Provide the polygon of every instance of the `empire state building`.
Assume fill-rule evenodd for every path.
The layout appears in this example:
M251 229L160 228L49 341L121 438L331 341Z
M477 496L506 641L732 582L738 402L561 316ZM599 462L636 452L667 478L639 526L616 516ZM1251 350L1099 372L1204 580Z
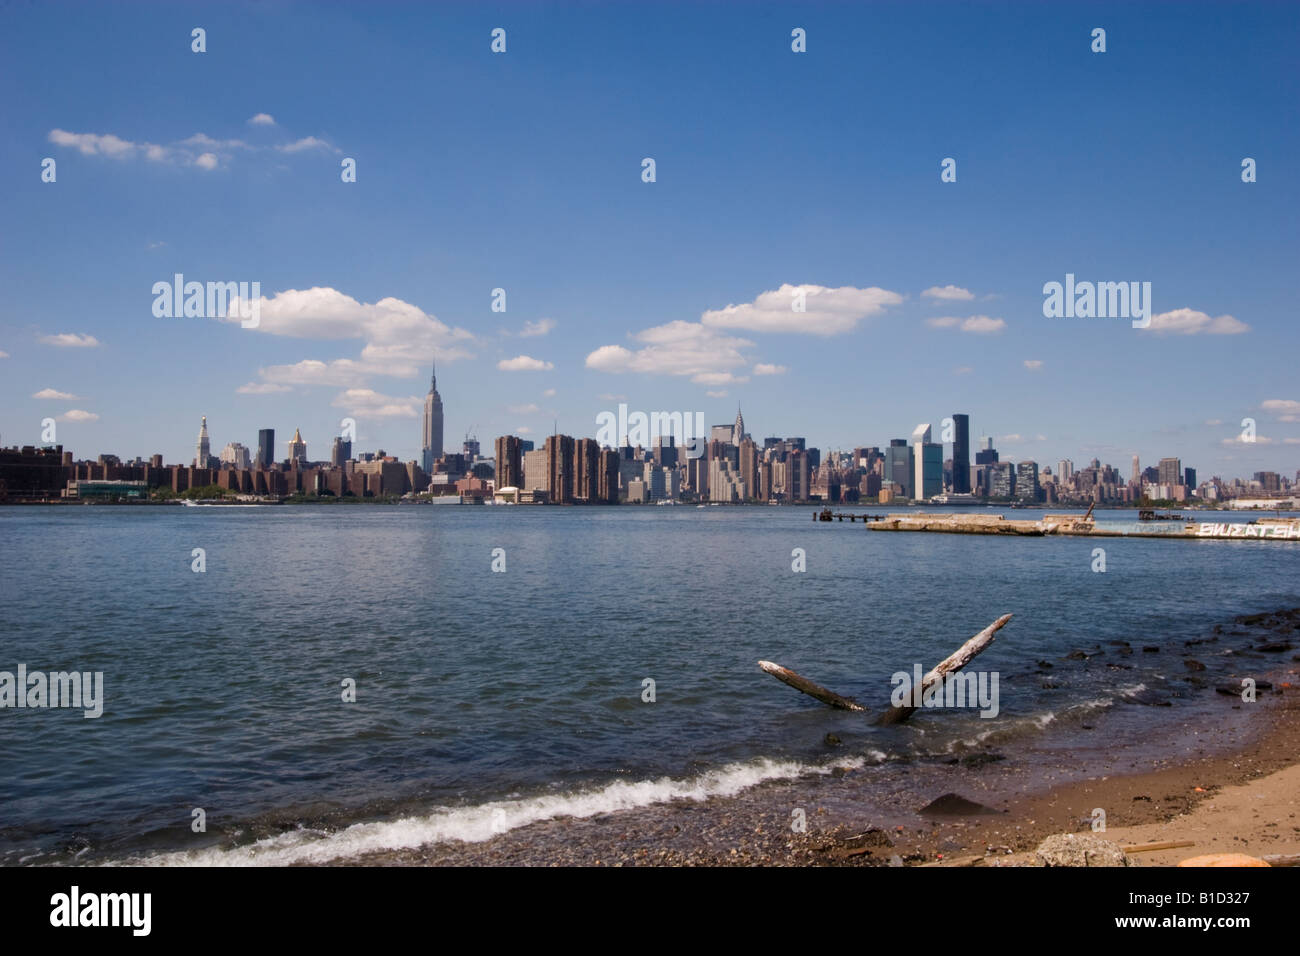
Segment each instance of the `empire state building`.
M431 374L431 386L424 403L423 434L423 469L426 474L432 474L434 461L443 456L443 407L441 398L436 387L436 366Z

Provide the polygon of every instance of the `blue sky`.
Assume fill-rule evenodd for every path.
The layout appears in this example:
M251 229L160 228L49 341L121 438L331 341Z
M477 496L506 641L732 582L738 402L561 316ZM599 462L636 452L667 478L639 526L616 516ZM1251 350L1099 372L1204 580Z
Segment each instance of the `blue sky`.
M3 173L0 443L37 443L46 416L77 457L163 453L169 462L190 460L201 414L208 416L214 450L274 426L279 447L300 427L311 457L324 457L343 416L356 418L360 448L418 458L420 405L435 354L449 451L472 429L486 446L501 433L594 435L601 410L702 410L709 422L731 421L739 401L753 435L801 435L823 449L885 443L960 410L1011 459L1129 462L1177 454L1204 477L1300 468L1300 390L1295 373L1300 6L1283 4L475 5L470 4L13 4L0 9L0 169ZM211 318L155 318L151 286L178 273L193 281L259 281L265 300L258 330ZM1042 286L1070 273L1082 281L1150 281L1155 321L1144 331L1124 319L1046 319ZM807 289L808 312L793 314L785 285ZM1257 420L1259 442L1237 442L1244 417ZM807 53L791 52L792 28L807 30ZM1256 159L1258 182L1241 182L1242 158ZM939 181L943 158L957 160L957 182ZM192 28L206 29L206 53L191 52ZM506 29L506 53L489 50L494 27ZM340 182L343 159L356 159L357 182ZM1093 27L1106 29L1106 53L1091 52ZM43 158L56 160L56 182L41 182ZM492 312L492 289L506 289L506 312ZM642 182L642 158L655 159L656 182Z

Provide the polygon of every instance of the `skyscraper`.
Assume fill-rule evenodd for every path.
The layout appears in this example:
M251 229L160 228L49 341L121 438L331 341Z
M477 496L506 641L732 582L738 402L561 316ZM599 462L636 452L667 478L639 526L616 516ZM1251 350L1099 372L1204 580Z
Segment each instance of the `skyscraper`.
M1177 458L1161 458L1158 465L1158 476L1159 484L1173 486L1180 485L1182 478L1181 461Z
M573 466L571 472L573 476L573 499L591 503L597 499L599 490L598 481L599 454L600 446L593 438L580 438L573 441Z
M423 468L426 473L432 474L434 461L443 456L443 407L441 398L436 387L436 367L434 367L431 376L431 386L424 403L423 431Z
M299 430L295 427L295 433L293 438L288 445L288 457L290 462L306 460L306 445L300 434Z
M953 414L954 423L952 483L954 493L966 494L971 492L969 437L969 416L965 414Z
M257 467L269 468L275 463L274 446L274 429L260 429L258 435Z
M892 482L892 492L898 496L909 497L914 483L913 474L913 453L905 439L891 439L890 444L886 451L883 480Z
M516 435L497 437L495 445L496 479L495 484L497 490L508 487L523 488L523 476L521 464L522 442Z
M930 442L931 428L929 424L922 423L915 428L912 435L914 475L912 497L917 500L927 499L942 492L942 472L943 466L942 445Z
M574 478L572 469L574 464L574 439L570 436L557 434L548 437L544 444L544 450L548 477L549 499L551 503L572 504L574 493Z
M1038 479L1038 467L1035 461L1021 461L1016 467L1016 476L1014 486L1014 495L1023 501L1036 502L1040 495L1040 487Z
M208 468L210 455L210 442L206 424L206 416L202 416L202 420L196 448L196 457L194 463L194 467L199 468Z
M351 441L338 436L333 439L331 451L331 464L335 467L343 467L346 461L351 458Z
M745 436L743 417L738 403L738 410L736 419L733 428L733 433L731 443L739 447Z
M219 457L220 464L229 464L238 469L249 469L249 456L248 449L240 443L227 443Z

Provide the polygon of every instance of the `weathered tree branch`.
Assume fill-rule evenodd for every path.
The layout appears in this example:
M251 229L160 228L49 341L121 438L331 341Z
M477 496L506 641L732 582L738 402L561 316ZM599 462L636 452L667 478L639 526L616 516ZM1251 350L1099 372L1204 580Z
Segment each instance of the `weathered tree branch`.
M771 662L759 660L758 665L762 670L790 686L834 708L856 711L866 711L864 707L852 700L841 696L804 678L791 670Z
M1005 614L966 642L956 651L924 676L920 693L923 698L925 690L960 669L992 643L994 636L1011 618L1013 614ZM862 712L867 709L855 701L837 694L784 667L768 661L758 661L760 669L796 689L834 708ZM917 708L910 706L891 707L876 717L875 724L890 725L900 723L908 719Z
M937 683L941 683L948 674L957 672L991 644L997 631L1001 629L1011 618L1013 614L1005 614L966 642L955 652L930 671L923 677L919 696L923 698L925 691ZM877 715L874 722L879 725L890 725L900 723L908 719L917 708L913 706L891 707Z

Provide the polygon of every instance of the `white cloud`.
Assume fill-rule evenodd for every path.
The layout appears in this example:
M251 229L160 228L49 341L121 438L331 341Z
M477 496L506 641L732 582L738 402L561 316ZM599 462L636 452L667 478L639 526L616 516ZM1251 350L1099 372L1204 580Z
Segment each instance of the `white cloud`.
M509 406L507 411L517 415L527 415L536 414L540 412L539 406L530 402L530 404Z
M1249 331L1250 326L1227 314L1212 318L1206 313L1187 308L1183 308L1151 316L1148 332L1191 335L1196 334L1225 335L1239 334Z
M954 374L960 375L967 374L973 372L973 367L969 366L959 366L954 369Z
M152 144L138 144L121 138L112 134L74 133L54 128L48 135L48 140L53 144L66 147L75 148L84 155L102 155L117 159L124 159Z
M6 359L10 357L9 353L8 353L0 349L0 359Z
M728 390L722 389L724 390L709 390L705 393L707 397L714 398L725 398L728 394Z
M704 312L700 322L707 327L766 332L788 332L829 336L851 331L860 320L881 313L886 307L903 302L902 295L876 287L860 289L848 286L834 289L815 285L799 285L783 284L779 289L762 293L752 302ZM793 309L796 291L803 291L805 311L797 312Z
M268 382L284 385L311 386L321 385L332 386L355 386L363 384L367 376L377 371L363 363L347 359L340 359L327 362L316 360L303 360L291 365L279 365L266 367L259 370L259 375Z
M515 429L515 433L521 435L525 435L530 434L534 431L530 427L524 426L520 426Z
M1046 436L1042 434L1037 434L1032 436L1015 433L1000 436L995 440L1000 443L1015 444L1033 442L1042 442L1047 440Z
M218 140L201 133L197 133L181 141L179 145L197 147L205 149L231 150L236 149L252 149L249 144L241 140L236 139L228 140Z
M556 389L552 388L548 388L542 392L543 397L554 397L556 394Z
M553 363L541 360L525 355L520 355L514 358L500 360L497 364L498 369L504 371L535 371L550 370L554 368Z
M32 398L41 399L75 400L79 397L70 393L62 392L51 388L47 388L32 394Z
M249 382L236 389L236 394L250 394L255 395L283 393L293 391L290 387L286 385L276 384L267 382L259 383Z
M401 398L384 395L367 388L351 388L341 393L331 402L332 406L342 408L351 414L371 418L416 418L422 413L422 399L414 396Z
M167 146L146 142L135 142L113 134L79 133L54 129L48 133L48 140L55 145L78 150L82 155L107 157L120 160L132 159L141 156L152 162L194 166L206 170L217 168L223 160L229 160L236 151L269 151L273 147L255 146L239 139L218 139L201 132ZM310 135L291 142L274 146L275 151L291 154L313 149L342 152L326 141ZM248 120L249 125L274 126L275 122L268 114L260 113Z
M756 376L776 375L785 374L788 370L787 366L768 363L760 363L753 365L752 374Z
M260 371L263 379L293 385L321 384L351 386L361 384L364 376L413 377L435 358L441 363L471 356L460 344L473 342L473 335L464 329L451 327L411 304L389 296L374 303L363 303L330 287L316 287L305 290L287 290L259 300L260 319L255 331L273 335L324 340L363 339L365 343L358 361L343 359L326 362L307 359L294 365L276 366ZM230 302L226 322L240 323L241 301Z
M1219 419L1213 419L1205 421L1204 426L1221 426L1223 423L1223 421Z
M340 152L332 144L312 136L307 136L290 143L276 146L276 150L287 153L295 153L311 149L322 149L327 151Z
M749 376L736 376L728 372L702 372L691 377L693 383L705 385L743 384L749 381Z
M72 409L57 418L58 421L76 423L84 423L98 421L100 417L98 414L83 410L77 409Z
M1261 409L1274 415L1279 420L1285 422L1295 422L1300 421L1300 401L1272 399L1261 402Z
M603 393L598 396L598 398L603 401L625 401L628 396L621 394Z
M1042 368L1044 363L1040 360L1024 360L1023 364L1026 369L1033 370L1038 370Z
M927 324L936 328L957 328L963 332L975 334L997 334L1006 328L1006 322L1000 318L994 318L984 315L977 315L963 319L949 316L925 320Z
M168 244L164 241L160 241L156 242L151 242L147 244L147 249L152 250L164 247Z
M1221 440L1220 444L1226 447L1247 447L1255 445L1271 445L1275 443L1274 438L1257 435L1251 440L1247 440L1240 434L1231 438L1226 438Z
M743 352L755 344L747 340L731 336L697 323L676 320L667 324L647 329L632 337L644 345L635 351L619 345L602 346L589 354L585 362L587 368L614 373L637 373L692 377L698 384L719 385L735 381L729 370L751 364Z
M42 336L38 340L45 344L60 347L83 347L87 348L98 347L101 343L94 337L87 334L65 333Z
M547 334L556 327L556 323L553 319L544 318L535 322L531 321L525 322L524 329L519 334L523 337L530 337L543 336Z
M943 287L930 287L921 293L922 297L951 301L969 301L975 298L974 294L966 289L952 285L947 285Z

